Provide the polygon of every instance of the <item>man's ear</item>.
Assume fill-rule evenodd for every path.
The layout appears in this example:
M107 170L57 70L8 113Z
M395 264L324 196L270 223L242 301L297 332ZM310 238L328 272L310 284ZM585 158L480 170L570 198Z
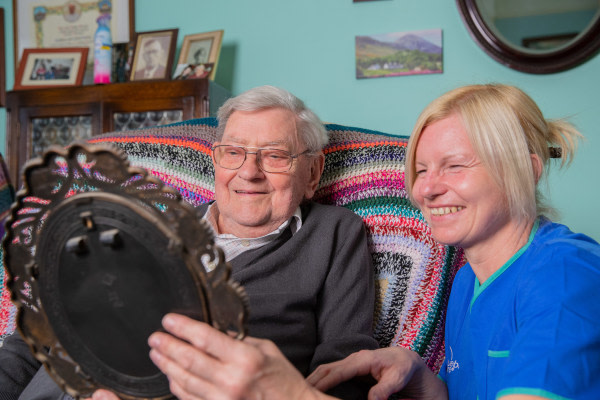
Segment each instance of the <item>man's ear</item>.
M305 199L311 199L316 191L324 168L325 157L322 152L317 155L312 157L310 165L310 175L306 190L305 191Z
M543 170L543 164L541 160L537 154L530 154L535 181L536 186L541 177Z

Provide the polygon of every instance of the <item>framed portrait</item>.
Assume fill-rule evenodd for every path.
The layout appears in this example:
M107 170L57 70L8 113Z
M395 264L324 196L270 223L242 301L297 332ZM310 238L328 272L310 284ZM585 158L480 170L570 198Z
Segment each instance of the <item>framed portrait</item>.
M178 65L186 64L196 66L202 64L212 64L211 71L208 77L210 80L214 80L220 52L224 30L218 30L210 32L186 35L184 39L178 61Z
M137 33L134 43L134 54L131 69L130 81L157 80L163 80L170 79L178 33L178 29L168 29L170 30L150 31Z
M89 49L85 47L79 48L60 48L38 49L24 49L23 56L20 62L14 86L15 90L46 88L50 87L77 86L82 84L83 77L85 69L87 57Z
M113 43L123 43L132 41L135 33L134 20L134 0L13 0L14 55L15 69L19 64L20 58L25 48L88 47L90 51L88 62L93 64L94 37L97 26L96 20L100 14L107 13L111 15L110 28Z

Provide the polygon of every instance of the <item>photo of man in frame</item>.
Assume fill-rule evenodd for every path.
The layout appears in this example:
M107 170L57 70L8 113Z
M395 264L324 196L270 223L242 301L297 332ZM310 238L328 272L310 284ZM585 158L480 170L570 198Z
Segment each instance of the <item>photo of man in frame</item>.
M166 67L167 61L168 47L170 43L170 37L166 36L150 36L141 40L141 50L134 75L134 80L161 79L165 78L167 75Z

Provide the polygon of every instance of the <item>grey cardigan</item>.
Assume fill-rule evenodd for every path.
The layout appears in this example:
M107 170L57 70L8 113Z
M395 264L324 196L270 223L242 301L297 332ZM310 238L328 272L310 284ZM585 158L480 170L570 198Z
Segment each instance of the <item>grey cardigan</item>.
M244 287L250 299L249 334L256 337L267 338L275 342L288 359L306 376L320 364L341 359L358 350L378 347L371 333L374 307L374 285L370 254L362 220L346 208L309 203L302 206L302 228L292 236L288 228L276 240L261 248L243 253L231 261L233 279Z

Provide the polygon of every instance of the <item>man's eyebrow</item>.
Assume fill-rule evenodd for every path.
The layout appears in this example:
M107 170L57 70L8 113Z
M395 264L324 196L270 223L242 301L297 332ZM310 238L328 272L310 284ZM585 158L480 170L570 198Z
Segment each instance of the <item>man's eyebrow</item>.
M276 141L266 142L261 145L263 146L277 146L286 145L290 145L290 142L286 140L281 140L283 141Z
M270 146L286 146L291 145L290 141L286 140L279 140L281 141L277 141L261 142L261 143L259 147ZM249 141L246 139L239 138L232 136L234 137L230 137L224 138L223 142L226 141L238 144L245 144Z

